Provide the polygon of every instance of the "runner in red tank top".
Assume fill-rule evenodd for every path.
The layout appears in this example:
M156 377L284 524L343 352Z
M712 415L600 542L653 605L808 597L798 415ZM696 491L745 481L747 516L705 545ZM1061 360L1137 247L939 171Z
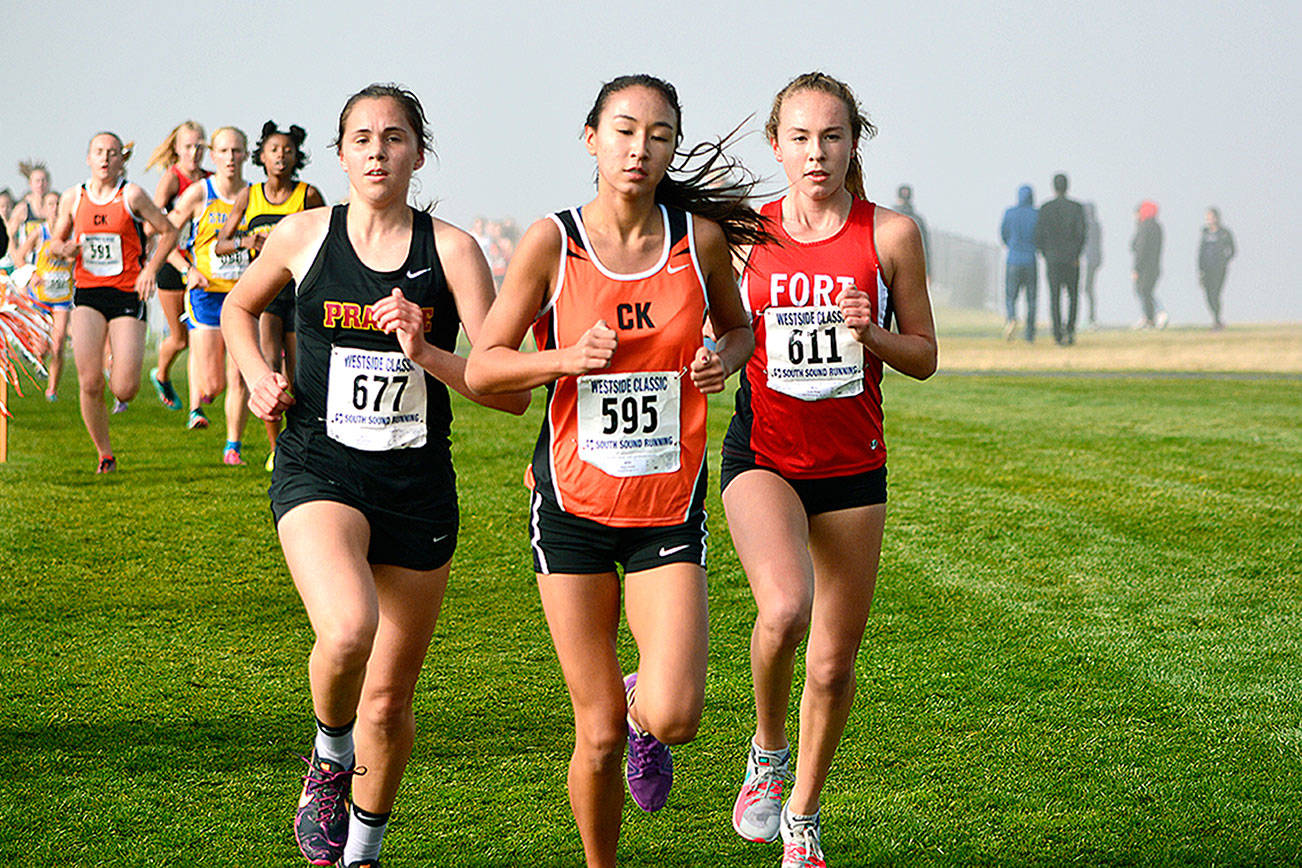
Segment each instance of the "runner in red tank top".
M168 333L159 343L157 365L150 373L151 380L161 403L170 410L180 410L183 405L170 380L170 369L178 354L188 346L188 330L182 322L186 282L182 267L187 272L193 261L185 259L186 233L181 239L174 257L182 268L169 262L160 267L158 278L158 299L167 321ZM159 167L162 171L152 200L165 212L171 211L177 200L191 184L212 175L202 165L206 144L206 134L203 126L192 120L186 120L173 129L153 153L146 168Z
M919 230L910 218L865 201L857 151L860 140L875 133L847 85L817 72L796 77L776 98L765 131L790 184L786 196L762 209L780 242L752 248L744 273L745 295L757 337L757 350L745 370L723 452L723 499L731 534L759 609L750 647L758 721L732 818L735 830L746 839L784 842L783 866L824 866L819 827L819 799L853 702L855 662L871 604L885 518L886 478L880 387L883 362L922 380L936 370L936 348ZM793 790L782 804L790 757L786 729L795 651L807 635L807 670L799 717L800 760Z
M107 408L104 403L103 361L107 345L113 350L110 388L120 405L130 401L139 389L145 336L144 303L154 293L157 270L176 243L176 230L140 187L122 178L130 151L114 133L104 132L91 138L86 159L92 175L85 184L66 191L61 198L51 249L56 256L75 260L76 287L71 322L71 335L80 388L80 410L99 457L97 473L116 470L109 436ZM145 223L160 235L154 254L145 263L143 241Z
M705 394L722 391L726 376L740 368L754 345L733 277L729 245L763 238L759 216L744 205L745 187L710 188L708 171L686 181L666 176L681 136L681 113L673 86L649 76L625 76L604 85L585 123L584 141L597 166L597 196L585 206L536 222L523 237L465 372L470 387L487 392L548 386L548 411L528 479L532 488L531 540L543 606L574 708L576 736L568 777L570 799L589 866L614 865L624 797L618 769L627 737L626 779L634 799L645 811L663 807L673 775L668 746L694 739L703 709L707 642L707 614L704 560ZM639 671L623 678L616 653L620 591L617 563L625 566L624 606L639 653ZM537 321L538 353L518 351L527 329ZM715 348L703 341L702 328L706 315L719 338Z

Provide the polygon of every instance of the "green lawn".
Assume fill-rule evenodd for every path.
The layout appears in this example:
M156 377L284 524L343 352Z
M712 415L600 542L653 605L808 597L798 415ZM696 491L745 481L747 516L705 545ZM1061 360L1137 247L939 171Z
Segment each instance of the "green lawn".
M1302 862L1302 381L1268 380L940 376L927 383L887 377L891 502L876 608L860 660L859 698L824 801L824 842L831 865L1273 865ZM0 467L0 863L19 865L302 865L289 829L311 723L305 668L311 635L275 542L265 496L264 441L256 422L247 436L249 468L221 467L220 410L210 431L190 432L146 392L112 422L120 473L98 478L69 375L59 404L45 404L37 387L14 403L9 463ZM527 497L519 479L538 427L538 403L524 420L457 403L455 437L464 522L450 589L417 700L418 740L386 845L386 866L575 865L582 854L563 790L571 736L570 710L537 601L524 529ZM678 783L665 811L647 816L628 803L620 856L627 865L777 866L781 848L740 841L727 820L752 722L746 647L754 610L714 493L711 499L711 666L701 738L676 752ZM715 454L728 411L719 399L711 422Z

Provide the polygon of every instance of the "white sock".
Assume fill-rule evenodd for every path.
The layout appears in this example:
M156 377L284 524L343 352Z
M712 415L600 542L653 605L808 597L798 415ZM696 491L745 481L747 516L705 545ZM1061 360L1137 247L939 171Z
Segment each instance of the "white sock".
M752 738L752 751L756 757L769 759L771 765L779 765L788 763L791 755L790 746L775 751L762 748Z
M338 765L343 769L350 769L354 764L354 753L353 730L355 721L343 727L330 727L317 720L317 728L314 745L317 758L329 761Z
M377 814L360 809L354 804L350 812L348 835L340 865L346 866L358 862L369 860L378 860L390 814Z

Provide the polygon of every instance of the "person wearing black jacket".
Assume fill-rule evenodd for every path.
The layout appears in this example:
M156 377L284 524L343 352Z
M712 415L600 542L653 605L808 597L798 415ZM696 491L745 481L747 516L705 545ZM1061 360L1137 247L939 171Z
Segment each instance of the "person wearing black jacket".
M1079 264L1086 238L1086 221L1084 209L1080 203L1067 198L1068 180L1065 174L1058 173L1052 180L1056 196L1041 206L1035 232L1035 244L1045 260L1052 322L1055 341L1062 345L1074 344L1077 313L1080 270ZM1064 290L1068 296L1068 310L1066 320L1061 316L1061 297Z
M1213 316L1213 329L1219 330L1225 327L1221 318L1221 292L1225 280L1228 261L1235 255L1236 250L1232 234L1221 225L1219 209L1212 207L1207 210L1204 227L1201 232L1198 260L1199 277L1210 310Z

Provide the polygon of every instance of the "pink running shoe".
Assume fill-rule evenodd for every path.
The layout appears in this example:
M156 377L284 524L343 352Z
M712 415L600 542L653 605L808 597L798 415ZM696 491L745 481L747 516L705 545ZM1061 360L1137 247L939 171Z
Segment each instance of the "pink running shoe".
M784 807L781 817L781 835L784 845L783 858L780 868L828 868L821 846L821 832L819 814L815 813L812 817L793 818Z
M749 750L744 781L734 804L732 820L734 830L744 839L759 842L775 842L780 835L780 820L784 787L789 778L789 759L778 762L769 755L759 753L753 744Z

